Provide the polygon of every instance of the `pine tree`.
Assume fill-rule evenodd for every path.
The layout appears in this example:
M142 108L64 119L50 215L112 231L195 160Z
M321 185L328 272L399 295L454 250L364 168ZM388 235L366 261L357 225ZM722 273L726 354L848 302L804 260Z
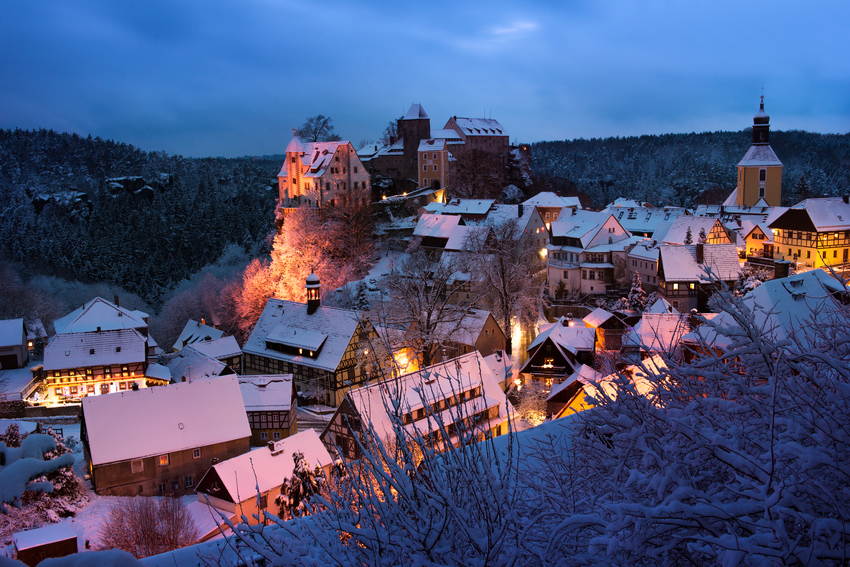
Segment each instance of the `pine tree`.
M4 434L0 434L0 442L5 443L7 447L15 448L20 447L22 440L18 424L13 422L9 424Z
M700 230L698 238L699 238L698 242L702 243L706 243L707 241L707 236L704 228L702 227L701 226Z
M634 272L631 289L628 296L627 301L629 309L640 312L646 308L647 302L647 295L642 286L642 281L638 272Z
M320 492L325 483L325 477L322 468L318 465L312 470L302 452L295 452L292 456L294 464L293 476L284 480L281 487L281 493L274 502L279 506L280 518L291 518L309 515L310 511L310 498Z
M692 227L688 226L685 237L684 242L685 245L689 245L693 243L692 233L691 228Z

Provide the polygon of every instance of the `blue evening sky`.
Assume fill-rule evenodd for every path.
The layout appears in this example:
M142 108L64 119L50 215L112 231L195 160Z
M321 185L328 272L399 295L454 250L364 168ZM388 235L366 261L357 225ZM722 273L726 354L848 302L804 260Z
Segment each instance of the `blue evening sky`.
M673 0L457 1L382 2L258 0L205 1L121 0L31 0L6 2L0 16L0 128L48 128L132 143L144 150L196 156L234 156L282 153L294 129L310 115L331 115L339 135L354 142L378 138L390 120L400 117L414 101L422 104L437 129L452 115L497 118L516 142L698 131L739 130L750 125L763 89L773 129L847 133L850 129L850 1Z

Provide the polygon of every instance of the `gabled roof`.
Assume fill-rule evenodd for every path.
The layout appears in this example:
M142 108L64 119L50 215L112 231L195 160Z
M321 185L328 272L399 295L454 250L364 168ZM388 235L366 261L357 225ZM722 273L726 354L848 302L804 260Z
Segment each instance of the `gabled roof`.
M663 235L659 233L654 235L654 239L667 244L684 244L687 237L688 228L691 232L691 243L697 243L699 239L699 233L703 229L707 237L715 225L719 223L719 219L707 217L697 217L688 215L675 218L669 228Z
M610 213L590 211L586 210L573 210L570 215L564 214L560 216L558 220L552 223L550 229L553 238L558 237L578 238L582 242L582 247L586 247L608 219L612 217Z
M497 201L490 199L453 199L446 203L432 202L422 207L429 213L435 213L447 215L486 215Z
M282 374L280 375L250 375L238 376L238 379L244 405L246 411L288 411L292 409L293 393L293 374Z
M302 176L306 178L313 178L322 177L332 162L334 157L340 146L347 145L351 146L349 141L334 141L332 142L318 142L304 143L302 146L302 152L299 151L301 172ZM290 164L288 160L284 160L282 167L277 177L287 177ZM352 146L350 147L352 156L355 160L359 160L355 153Z
M786 277L765 282L749 292L742 299L744 305L752 311L756 328L760 329L775 341L795 337L800 343L788 346L789 350L806 349L816 341L817 328L832 317L841 314L842 306L834 295L849 292L843 284L820 268ZM706 324L699 327L683 339L691 342L706 341L708 345L718 348L726 348L732 343L735 330L740 326L729 313L722 312Z
M270 298L251 334L242 349L243 353L259 355L274 359L292 362L297 364L332 372L337 369L348 346L352 340L358 327L360 318L356 311L335 308L322 305L312 314L307 314L307 304L290 301ZM321 334L326 336L315 358L311 358L305 354L295 355L268 348L267 342L274 343L276 338L283 341L291 331L309 335L314 339ZM292 333L293 338L297 335Z
M465 135L470 136L507 136L503 126L497 120L484 118L475 118L453 117L454 121Z
M0 320L0 347L17 346L23 345L25 333L24 321L21 317L17 319L5 320Z
M765 242L773 243L773 232L769 226L765 222L760 223L749 220L742 221L739 233L744 239L748 238L757 228L766 236Z
M570 197L562 197L552 192L541 192L523 202L523 205L533 207L565 207L581 209L582 207L578 196Z
M239 387L235 377L224 377L214 380L203 380L158 387L141 388L136 391L129 390L113 394L83 397L82 408L88 438L92 464L97 465L143 458L236 440L249 438L251 434Z
M190 319L182 330L180 335L174 344L173 349L178 351L188 344L192 344L201 341L209 341L221 338L225 332L197 321Z
M414 236L444 238L449 238L451 233L458 224L463 224L462 218L457 215L427 214L423 214L420 218L414 230Z
M432 138L430 139L425 139L421 140L418 148L418 152L430 152L441 151L446 148L446 143L445 139L436 139Z
M561 348L574 354L580 350L593 350L595 346L595 340L596 334L595 329L589 327L577 326L570 326L568 320L562 317L555 322L546 324L540 326L538 335L527 348L528 353L529 352L541 345L546 339L551 339L554 344Z
M584 322L592 327L598 327L604 323L612 317L613 317L613 314L602 308L597 308L589 314L583 318Z
M132 311L119 307L114 304L99 297L96 298L70 313L54 322L55 333L76 333L100 330L135 329L144 329L148 327L144 319L148 318L147 314L136 310Z
M490 311L478 309L468 309L457 323L438 323L434 332L434 336L449 336L451 342L473 346L483 331L485 325L492 316Z
M226 372L227 366L226 364L199 351L193 346L188 346L184 348L171 359L166 366L170 370L173 382L191 382L204 379L217 377Z
M841 197L835 198L817 198L805 200L789 208L776 218L772 220L768 219L769 225L773 228L799 228L803 230L812 230L811 226L818 232L845 230L850 230L850 204ZM810 223L810 227L800 223L805 223L805 219Z
M430 133L432 139L438 140L437 139L445 141L450 144L455 143L463 143L462 139L460 135L456 130L452 129L432 129Z
M640 322L625 336L623 343L653 353L671 353L677 348L683 336L689 332L691 328L688 315L680 313L673 308L672 312L644 312Z
M547 400L554 398L558 394L577 382L584 384L594 383L602 379L602 374L597 371L588 365L582 364L563 382L552 387Z
M198 342L191 344L192 348L203 354L212 358L219 359L241 355L242 352L235 338L231 336L226 336L215 340Z
M452 230L448 240L445 246L445 250L450 251L464 251L469 249L468 243L470 238L476 235L475 238L487 238L487 233L493 230L488 226L475 226L457 225Z
M655 239L660 227L664 226L687 214L684 208L667 207L663 208L647 207L626 207L614 204L603 211L614 215L623 227L630 232L652 233Z
M679 313L679 311L672 306L668 301L661 297L659 297L655 302L644 311L644 314L649 313Z
M145 362L147 355L146 340L137 329L120 329L111 331L56 334L45 348L44 355L44 371L63 369Z
M402 415L421 408L426 408L437 401L448 399L455 395L482 386L482 395L464 402L461 414L471 416L489 408L498 407L498 417L491 419L500 423L505 421L513 409L499 385L511 367L500 365L502 355L497 353L485 358L476 351L391 380L365 386L351 391L345 396L361 419L371 423L376 433L385 438L392 434L392 422L388 410L397 411ZM410 431L416 430L423 434L437 429L438 425L432 416L426 411L427 417L404 426ZM454 407L438 412L445 427L451 424L458 415L458 408ZM493 359L492 363L486 359Z
M643 260L657 262L659 254L659 246L657 241L645 239L637 243L628 253L629 258L635 258Z
M222 483L225 494L209 492L218 498L235 503L257 498L257 491L264 493L282 486L282 480L292 478L294 471L294 453L302 453L311 469L317 466L324 468L332 464L333 460L314 429L309 429L277 442L273 446L261 448L215 464L200 481L199 488L209 483L208 475L215 474Z
M769 145L754 145L750 147L741 160L737 165L740 166L781 166L783 165Z
M695 282L702 281L706 276L706 268L710 268L713 277L723 281L736 280L741 270L736 244L703 244L703 262L697 263L697 249L699 245L681 245L661 244L659 254L659 260L662 264L664 279L671 282Z

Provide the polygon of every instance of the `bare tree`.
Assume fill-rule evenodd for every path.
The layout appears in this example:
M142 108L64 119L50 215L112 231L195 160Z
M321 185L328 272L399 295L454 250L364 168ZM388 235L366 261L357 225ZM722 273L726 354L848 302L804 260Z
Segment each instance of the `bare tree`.
M334 128L332 118L320 114L307 119L296 132L297 136L304 142L323 142L338 141L342 139L337 135Z
M543 260L530 238L526 238L517 219L511 219L492 227L492 231L472 231L466 244L469 254L468 259L473 282L478 288L484 304L493 314L507 336L506 349L509 355L512 351L511 336L511 324L514 317L529 325L537 321L542 308L542 287L545 277Z
M452 297L454 290L453 285L463 273L463 268L452 256L444 254L440 259L432 259L427 252L417 248L406 260L395 266L391 275L384 280L388 296L374 304L370 318L378 324L402 330L402 343L394 348L406 347L421 357L420 368L434 363L443 348L449 347L462 331L468 308L463 304L456 303ZM474 291L469 303L475 304L479 297Z
M397 121L394 120L389 122L389 123L382 134L379 140L381 144L386 145L390 145L398 140L398 130Z
M100 549L121 549L140 559L194 544L198 538L198 532L188 511L184 508L180 499L171 497L155 498L137 496L130 498L123 498L112 508L101 532Z
M499 197L503 187L504 169L498 155L484 150L466 148L453 153L455 160L452 164L450 171L450 179L447 186L452 198L472 198L495 199Z

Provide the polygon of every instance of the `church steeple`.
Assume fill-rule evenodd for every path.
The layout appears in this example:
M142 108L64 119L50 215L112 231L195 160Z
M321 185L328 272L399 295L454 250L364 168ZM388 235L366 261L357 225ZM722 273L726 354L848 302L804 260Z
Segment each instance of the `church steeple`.
M764 109L764 96L762 94L758 113L754 116L753 123L753 144L764 145L769 144L769 116Z
M311 272L306 279L306 283L305 285L307 296L307 313L312 314L317 310L320 305L321 287L320 281L318 277L311 268Z

